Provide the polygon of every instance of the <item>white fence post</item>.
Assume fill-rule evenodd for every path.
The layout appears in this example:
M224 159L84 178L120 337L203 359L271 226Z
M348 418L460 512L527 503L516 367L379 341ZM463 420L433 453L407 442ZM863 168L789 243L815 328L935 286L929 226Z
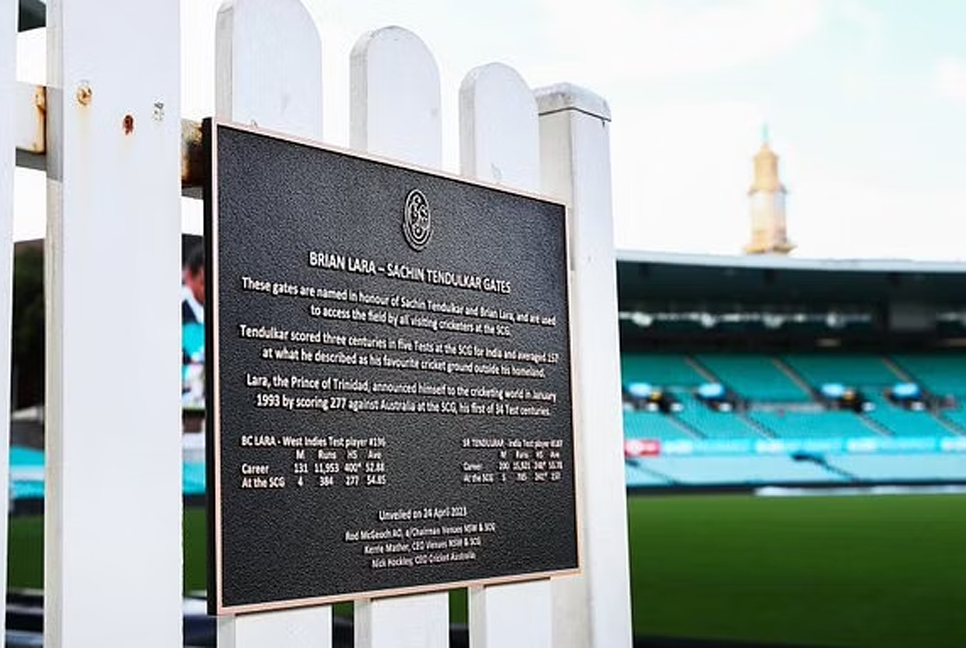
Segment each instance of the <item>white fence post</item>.
M9 414L11 339L12 271L12 225L14 200L13 191L15 158L14 103L16 68L15 64L17 32L17 3L12 0L0 12L0 247L0 345L0 431L0 484L7 485L9 474ZM6 590L7 558L7 521L9 498L4 496L0 506L0 583ZM5 619L0 619L0 637L5 635Z
M442 137L440 107L440 85L438 68L432 54L414 33L399 27L387 27L363 35L353 48L350 59L350 144L352 148L432 168L439 168L442 164Z
M221 648L300 648L304 647L327 648L332 644L331 606L318 606L237 616L226 616L219 618L217 646Z
M320 37L313 18L300 0L226 0L219 9L216 26L216 116L284 133L317 140L322 139L322 65Z
M420 165L439 168L442 162L442 136L440 117L440 88L438 68L431 53L417 36L400 27L388 27L363 35L353 48L350 61L350 146L354 148ZM362 600L355 607L355 648L441 648L448 645L448 594L443 592L395 599Z
M449 619L448 592L410 596L362 600L355 603L354 628L355 648L439 648L448 646Z
M631 635L625 482L623 467L615 261L613 238L609 136L610 113L605 101L588 91L567 84L536 90L540 119L542 190L571 204L572 295L574 300L576 407L579 434L578 465L582 576L553 582L554 646L564 648L593 646L610 647L631 646Z
M460 89L460 152L461 174L536 193L540 188L540 144L537 105L531 90L517 72L503 64L490 64L473 69L465 78ZM551 648L551 589L549 580L528 583L469 588L469 623L470 641L472 648Z
M321 40L313 18L300 0L227 0L219 10L216 27L216 112L217 117L316 140L322 140L322 99ZM316 606L308 608L223 617L218 621L218 644L220 648L328 648L332 642L332 606Z
M45 252L47 304L47 349L44 645L55 647L136 645L163 648L182 644L182 544L181 413L179 387L180 149L179 8L177 2L132 3L127 0L100 0L95 9L90 3L52 0L47 3L49 97L47 170L48 212Z
M470 588L469 619L470 647L475 648L548 648L553 645L551 621L551 580L541 580L527 583Z

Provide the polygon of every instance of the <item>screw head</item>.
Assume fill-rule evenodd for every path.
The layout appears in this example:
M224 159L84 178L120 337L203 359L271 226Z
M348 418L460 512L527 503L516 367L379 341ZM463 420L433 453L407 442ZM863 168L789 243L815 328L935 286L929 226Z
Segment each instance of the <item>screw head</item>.
M93 91L88 81L82 81L78 86L76 96L78 103L85 106L89 105L92 99Z

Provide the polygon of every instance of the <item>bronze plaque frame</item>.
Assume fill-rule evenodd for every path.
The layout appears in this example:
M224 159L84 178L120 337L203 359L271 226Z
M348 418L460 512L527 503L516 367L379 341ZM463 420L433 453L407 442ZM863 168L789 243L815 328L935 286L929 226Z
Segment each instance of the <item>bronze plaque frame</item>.
M213 614L231 614L560 576L579 572L567 207L543 197L226 122L206 120L204 141L210 167L205 188L207 271L207 448L209 519L209 608Z

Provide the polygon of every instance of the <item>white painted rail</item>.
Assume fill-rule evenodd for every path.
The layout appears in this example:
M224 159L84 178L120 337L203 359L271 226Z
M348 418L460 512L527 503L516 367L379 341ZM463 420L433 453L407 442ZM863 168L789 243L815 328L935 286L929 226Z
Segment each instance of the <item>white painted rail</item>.
M216 26L216 116L288 134L319 140L323 137L321 45L319 33L310 14L298 0L275 0L269 3L258 0L228 0L219 9ZM218 644L220 648L328 648L332 642L332 606L317 606L308 608L234 616L220 617L218 625Z
M540 147L537 105L531 89L516 71L505 65L494 63L470 70L459 89L461 174L527 191L536 192L540 189ZM530 583L469 588L469 621L470 641L472 648L551 648L551 591L549 579Z
M571 205L571 237L572 289L575 337L574 363L576 382L575 414L579 432L577 455L582 577L554 581L554 647L566 648L631 646L630 604L626 512L626 492L623 467L615 256L614 252L609 139L610 111L604 99L575 86L564 84L536 90L540 119L542 190Z
M100 0L94 12L90 3L50 0L47 4L48 53L47 160L48 214L45 247L47 310L47 352L44 645L52 647L124 646L133 642L147 648L180 646L182 633L182 498L179 379L179 360L180 186L179 8L177 3L132 3L127 0Z
M350 61L350 144L353 148L432 168L440 168L442 164L442 136L440 116L440 87L438 67L431 53L416 35L400 27L388 27L363 35L353 48ZM354 626L356 648L446 648L449 636L449 598L446 592L395 599L376 599L357 602Z

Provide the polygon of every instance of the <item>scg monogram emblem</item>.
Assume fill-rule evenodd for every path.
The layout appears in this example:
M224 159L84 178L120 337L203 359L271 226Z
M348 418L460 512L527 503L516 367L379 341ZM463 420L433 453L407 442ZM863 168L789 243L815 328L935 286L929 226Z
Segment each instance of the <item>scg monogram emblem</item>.
M425 196L419 189L414 189L408 194L405 205L405 211L402 229L408 243L415 251L420 251L426 247L432 236L432 224L430 208Z

